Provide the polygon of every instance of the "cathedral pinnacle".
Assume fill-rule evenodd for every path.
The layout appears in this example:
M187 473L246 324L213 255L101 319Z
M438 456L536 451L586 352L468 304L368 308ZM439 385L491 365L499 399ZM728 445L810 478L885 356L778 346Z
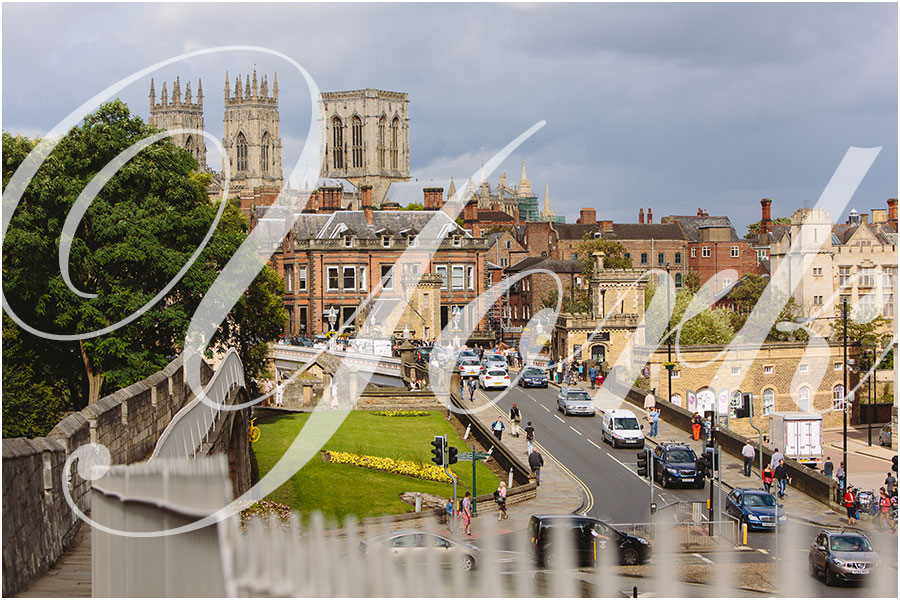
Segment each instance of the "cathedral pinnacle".
M252 75L252 92L251 97L255 99L259 98L258 90L257 75L255 67L254 67Z
M550 206L549 187L549 181L546 183L545 194L544 212L548 215L552 214Z
M242 99L243 95L242 88L241 77L239 73L235 81L235 86L234 99L238 100Z
M163 82L161 99L161 103L164 107L168 105L168 101L167 86L166 82Z
M454 181L452 175L451 178L448 190L448 200L452 200L456 194L456 189Z
M149 94L150 102L151 109L155 107L156 101L156 96L155 92L154 81L152 77L151 79L150 92Z
M197 104L201 107L202 107L203 100L202 79L198 79Z
M180 80L177 76L173 85L172 104L181 104L181 97Z
M185 94L184 99L185 104L192 104L192 100L191 85L189 80L186 84Z
M251 98L250 76L249 73L246 77L246 82L244 90L244 98L248 100Z
M230 88L228 72L226 70L225 83L224 94L226 101L229 99L230 93Z
M274 75L273 96L276 101L278 98L278 92L279 92L277 76L277 72L275 72Z

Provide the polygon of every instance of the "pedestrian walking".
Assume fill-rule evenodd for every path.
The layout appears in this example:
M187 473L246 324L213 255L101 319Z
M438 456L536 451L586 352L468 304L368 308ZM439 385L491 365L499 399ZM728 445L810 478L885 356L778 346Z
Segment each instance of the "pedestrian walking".
M521 414L516 404L514 402L509 412L509 416L511 424L511 435L518 438L519 436L519 425L522 419Z
M848 518L848 525L853 525L856 514L856 502L855 489L851 487L846 490L844 498L844 502Z
M777 467L780 461L784 460L784 456L777 447L771 458L771 464L773 469Z
M835 477L838 482L840 490L844 488L844 482L845 474L844 463L845 462L841 461L838 468L835 473Z
M472 510L471 492L466 491L461 506L461 516L464 528L464 534L468 536L472 536L471 530Z
M561 361L557 363L556 373L556 377L557 383L562 383L563 366L562 361Z
M741 453L744 461L743 470L744 477L751 477L752 466L755 456L755 450L749 441L743 446Z
M507 509L506 507L507 495L506 482L501 481L498 488L494 493L494 498L499 510L498 521L504 519L508 519Z
M774 477L778 484L778 494L779 498L784 498L786 486L788 482L788 477L786 469L784 465L784 461L782 458L774 471Z
M833 478L834 469L834 465L831 460L831 456L827 457L823 467L823 473L826 477Z
M535 476L536 485L540 486L540 471L544 464L543 458L539 451L533 450L529 455L528 459L530 467Z
M465 395L465 386L466 382L464 378L460 377L459 386L459 397L461 402L464 397Z
M889 490L897 483L897 479L893 475L891 472L887 472L887 476L884 482L885 486L885 490Z
M533 426L531 421L528 421L526 427L524 428L526 440L526 453L530 456L533 450L533 446L535 437L535 430Z
M498 442L502 440L502 434L505 427L502 420L502 417L497 417L499 418L492 423L491 428L495 437L497 438Z
M468 384L469 398L470 402L474 402L474 394L476 389L476 385L474 377L473 379L469 379Z
M774 472L770 464L765 466L763 470L761 475L762 481L766 491L770 493L774 479Z
M693 438L696 441L700 439L700 433L702 426L702 420L699 415L699 414L695 412L692 417L691 422Z
M588 372L590 380L591 388L591 389L595 389L597 375L597 371L596 367L592 366L589 370Z
M655 388L652 388L646 395L644 399L643 407L645 411L648 411L656 406L655 392Z
M712 435L712 422L711 418L707 417L703 422L704 434L705 442L707 446L711 445Z
M650 426L650 437L656 437L658 434L658 428L660 412L658 409L651 409L647 416L645 417L648 422Z
M283 383L280 384L275 387L275 407L283 407L283 401L284 387L285 387Z
M878 513L876 519L876 524L879 530L883 528L887 528L889 525L889 513L891 505L890 497L888 495L886 490L883 486L879 491L878 508Z

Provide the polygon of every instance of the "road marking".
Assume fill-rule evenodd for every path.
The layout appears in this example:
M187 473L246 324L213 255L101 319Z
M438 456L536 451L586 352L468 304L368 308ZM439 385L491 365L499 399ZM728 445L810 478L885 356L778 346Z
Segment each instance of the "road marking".
M713 561L703 556L698 553L695 553L692 555L698 558L709 564L715 564Z
M563 419L557 415L554 415L559 421L564 423L565 422L564 419ZM549 413L549 410L548 411Z
M582 435L584 435L576 429L574 427L570 426L570 430L571 429L576 433L581 436Z
M548 408L542 404L540 404L541 408L542 408L548 412L551 412L549 408Z
M589 438L587 441L590 443L599 450L601 450L603 449L591 440Z
M766 554L768 554L768 551L764 549L760 548L756 549L761 553Z

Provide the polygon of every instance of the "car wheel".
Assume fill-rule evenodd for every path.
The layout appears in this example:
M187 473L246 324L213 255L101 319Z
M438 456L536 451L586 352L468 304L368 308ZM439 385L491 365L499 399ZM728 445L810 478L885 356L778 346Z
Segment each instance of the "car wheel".
M471 571L475 569L476 564L475 560L472 556L468 555L464 555L461 559L460 563L461 567L464 571Z
M824 581L826 586L833 586L836 582L833 574L829 567L826 565L824 574L825 576Z
M643 441L638 448L639 449L643 449L645 448L645 444Z
M610 441L612 448L616 449L617 448L618 448L617 444L614 438Z
M660 478L660 483L663 488L668 488L668 481L665 475L661 473Z
M631 548L627 548L622 552L621 557L621 563L624 565L634 565L639 564L640 560L640 556L637 550Z
M814 562L811 560L809 562L808 560L808 565L809 575L814 578L818 579L818 571L816 567Z
M556 566L556 562L555 555L551 552L545 553L542 561L544 568L549 569L555 569L557 565Z

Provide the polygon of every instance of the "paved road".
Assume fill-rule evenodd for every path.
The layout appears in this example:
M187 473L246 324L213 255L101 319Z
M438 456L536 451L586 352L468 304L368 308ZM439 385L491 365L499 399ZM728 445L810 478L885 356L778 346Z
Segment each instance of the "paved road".
M524 422L531 420L535 425L537 443L550 455L571 471L588 492L590 506L587 513L611 523L645 523L650 521L649 503L650 495L649 481L636 475L636 449L615 449L603 442L600 433L601 417L565 416L556 409L557 389L523 388L516 387L505 392L497 391L484 391L506 415L514 402L522 412ZM757 562L771 562L775 554L775 536L769 532L751 532L748 536L749 551L696 555L693 559L702 562L721 564ZM791 520L792 534L788 540L783 536L779 543L782 558L794 569L801 568L805 577L805 559L808 546L819 530L814 524ZM889 566L885 576L892 579L894 597L897 590L897 536L876 534L869 537ZM707 481L705 489L664 489L655 483L654 494L658 506L677 501L707 501L711 485ZM846 596L870 597L872 591L864 587L827 588L820 579L810 587L823 597ZM728 492L723 488L723 498Z

